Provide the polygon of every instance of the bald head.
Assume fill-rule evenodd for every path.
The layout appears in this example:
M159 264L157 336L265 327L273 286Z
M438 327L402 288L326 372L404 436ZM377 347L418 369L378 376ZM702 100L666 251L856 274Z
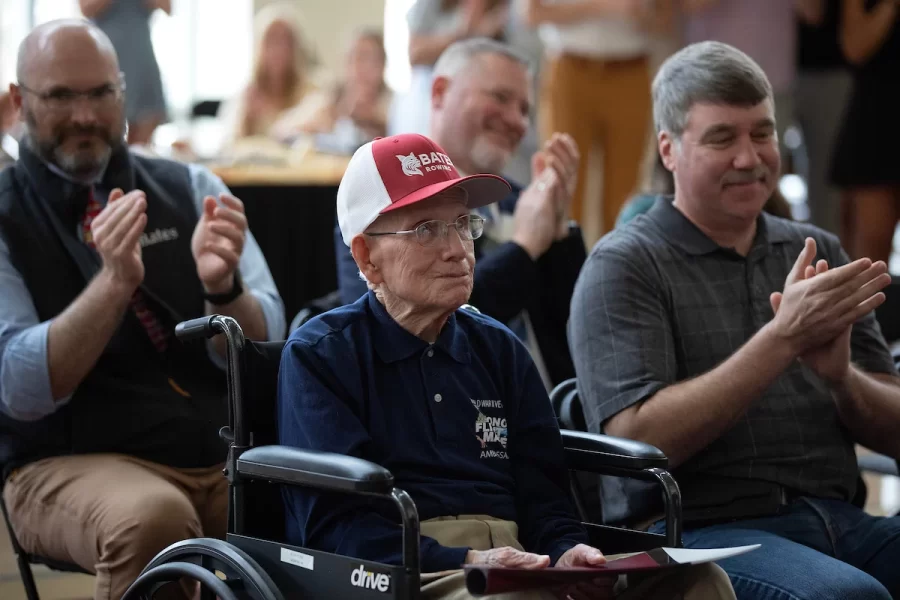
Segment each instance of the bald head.
M85 66L98 68L114 74L118 74L118 62L116 52L111 42L104 32L86 20L68 19L47 22L34 28L20 44L17 59L17 80L34 87L33 78L41 79L49 73L64 71L68 68L87 62Z
M11 98L26 124L24 142L46 162L54 164L74 178L90 182L103 174L113 150L122 147L125 128L123 83L120 78L116 52L108 37L91 23L81 20L59 20L44 24L34 29L21 44L18 57L17 72L18 83L10 86Z

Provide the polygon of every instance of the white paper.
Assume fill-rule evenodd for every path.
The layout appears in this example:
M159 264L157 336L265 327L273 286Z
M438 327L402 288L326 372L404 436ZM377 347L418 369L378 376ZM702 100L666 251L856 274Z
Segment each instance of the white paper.
M280 557L281 561L287 563L301 567L310 570L314 570L314 556L284 548L280 548Z
M725 548L709 549L665 548L662 548L674 561L680 564L696 564L721 560L735 556L741 555L759 548L761 544L755 544L746 546Z

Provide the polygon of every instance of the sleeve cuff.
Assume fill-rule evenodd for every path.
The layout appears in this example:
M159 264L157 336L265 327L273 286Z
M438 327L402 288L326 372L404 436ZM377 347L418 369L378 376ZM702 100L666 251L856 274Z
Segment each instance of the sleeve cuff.
M51 321L46 321L21 331L10 340L2 354L0 367L0 410L15 420L32 421L48 416L71 399L71 394L55 401L52 394L47 356L48 335Z
M558 561L565 552L582 542L570 540L563 540L555 545L553 549L549 554L551 566L555 566Z
M267 341L278 341L284 339L286 325L284 312L282 304L265 291L253 289L251 292L260 304L266 325Z
M552 257L557 254L561 254L565 256L572 255L579 255L585 258L587 255L581 230L577 226L569 229L569 235L553 242L547 252L542 255L539 260L549 256Z
M469 550L469 547L445 547L432 540L432 542L423 553L421 568L421 573L432 573L451 570L458 570L462 568Z
M515 242L509 241L500 246L488 255L489 260L495 260L511 273L514 273L529 285L535 284L540 280L540 276L538 268L538 261L531 258L527 251Z

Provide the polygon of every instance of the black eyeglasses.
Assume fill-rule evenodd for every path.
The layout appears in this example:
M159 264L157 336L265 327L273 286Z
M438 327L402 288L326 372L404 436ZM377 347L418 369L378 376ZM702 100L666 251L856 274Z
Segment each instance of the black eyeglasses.
M484 219L477 215L463 215L452 222L445 222L438 220L430 220L417 225L415 229L391 232L371 232L365 234L371 236L400 235L415 234L418 243L426 248L446 239L452 225L462 241L470 241L478 238L482 235L484 227Z
M30 88L20 83L18 87L22 90L33 95L40 100L50 109L56 111L66 111L71 109L82 96L99 108L107 108L119 101L124 93L125 89L124 75L120 74L118 84L109 83L86 91L77 91L62 87L56 87L46 92L41 92Z

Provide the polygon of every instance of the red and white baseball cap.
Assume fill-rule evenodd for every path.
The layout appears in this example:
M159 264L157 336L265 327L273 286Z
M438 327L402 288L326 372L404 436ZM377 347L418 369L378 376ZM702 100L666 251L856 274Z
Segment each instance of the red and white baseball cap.
M443 149L427 137L417 134L402 134L389 137L377 138L359 148L352 157L341 181L337 196L337 216L344 243L349 246L353 237L362 233L379 215L424 200L452 187L460 187L466 190L468 208L478 208L498 201L510 193L510 186L504 179L496 175L482 174L461 177Z

